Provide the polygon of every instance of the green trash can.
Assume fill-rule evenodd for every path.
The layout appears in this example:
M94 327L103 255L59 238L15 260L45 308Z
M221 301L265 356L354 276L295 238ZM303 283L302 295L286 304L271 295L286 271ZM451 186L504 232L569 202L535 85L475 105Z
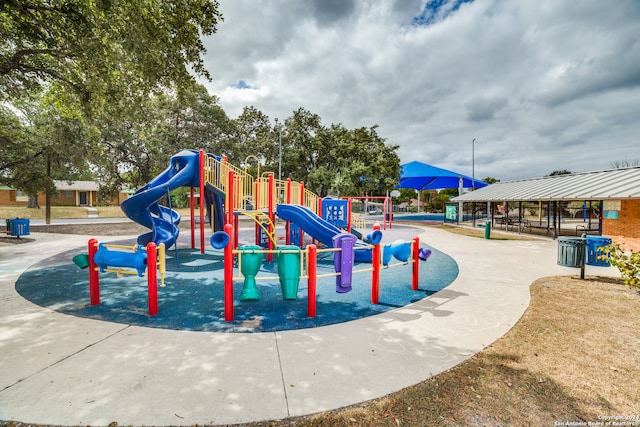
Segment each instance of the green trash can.
M558 265L576 268L584 268L585 262L585 255L586 239L579 237L558 237L558 256L557 261Z
M301 250L299 247L292 245L284 245L278 247L279 252L277 256L278 274L284 300L296 300L301 272L300 258L301 260Z
M484 239L490 239L491 229L491 223L490 221L486 221L485 223L484 234Z

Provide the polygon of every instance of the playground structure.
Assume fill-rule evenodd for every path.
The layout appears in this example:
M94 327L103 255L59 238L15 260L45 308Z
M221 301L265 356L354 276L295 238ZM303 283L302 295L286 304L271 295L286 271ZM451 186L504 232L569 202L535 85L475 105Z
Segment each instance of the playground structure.
M412 264L411 275L411 287L414 291L418 290L419 278L419 260L427 261L431 254L431 250L420 248L419 237L414 237L411 242L395 242L386 246L380 243L381 235L378 224L374 225L374 230L368 237L372 242L370 246L355 245L356 237L348 232L334 236L334 245L330 248L318 249L314 243L303 250L296 246L282 246L277 250L266 250L259 246L247 245L234 250L225 236L233 235L233 225L227 224L223 232L217 232L211 237L212 247L224 250L224 317L227 322L234 321L234 296L233 281L243 280L244 284L240 297L240 301L254 301L260 298L256 285L256 280L268 280L279 279L284 300L297 298L299 279L308 280L307 293L307 317L316 317L316 280L320 277L336 277L336 293L345 293L351 290L352 278L354 274L371 273L371 304L379 304L380 272L383 269ZM256 277L265 254L269 254L278 253L278 276ZM316 270L317 254L323 252L333 252L335 273L318 275ZM354 270L355 253L371 248L372 256L371 267ZM238 275L234 275L234 257L238 257L237 267ZM392 256L398 259L397 263L389 264Z
M372 304L378 304L379 272L381 265L388 269L391 257L397 258L401 264L414 263L412 289L418 288L418 259L426 260L430 254L426 249L421 252L417 238L412 242L396 242L381 249L380 240L382 236L379 225L360 242L354 235L362 238L366 223L358 222L363 231L355 230L352 224L351 199L322 199L305 188L303 183L290 180L276 180L272 173L265 177L254 178L243 170L232 165L226 159L194 150L184 150L172 157L168 168L122 203L122 210L132 220L151 230L138 236L138 245L130 252L110 251L108 245L99 244L92 239L89 243L89 270L92 305L99 303L98 271L124 273L122 267L133 268L141 276L144 269L141 253L146 244L146 261L149 266L156 265L155 247L161 247L161 275L164 270L164 250L175 246L177 252L180 216L171 206L170 192L179 187L190 187L191 248L195 249L195 188L199 188L200 252L205 254L205 209L210 221L212 233L210 243L214 249L224 249L225 321L233 321L233 280L244 279L244 288L240 298L242 302L260 298L254 284L265 254L269 263L273 262L273 255L277 253L279 278L285 299L296 299L299 278L306 278L309 282L309 317L315 316L316 255L318 251L334 251L334 262L337 280L337 292L347 292L350 288L350 278L353 273L372 272ZM238 248L238 222L241 214L255 221L256 246ZM148 268L149 286L149 315L157 314L157 287L151 284L156 274L156 268ZM279 245L275 230L276 216L285 221L285 245ZM370 268L353 271L354 262L365 262L373 264ZM313 237L313 243L304 249L304 232ZM237 258L239 276L233 277L233 263ZM336 209L340 211L340 227L334 225ZM168 207L158 204L166 196L169 201ZM315 241L320 242L324 248L318 250ZM298 246L291 244L294 236Z
M363 200L365 201L382 200L383 209L382 210L383 220L382 225L382 229L386 230L388 222L390 230L392 227L392 214L393 210L392 205L392 199L387 196L361 196L359 197L350 196L341 198L347 200L349 212L352 212L352 208L351 208L353 200ZM358 226L360 218L351 214L349 217L349 221L347 225L347 231L351 233L352 225Z
M166 269L165 247L163 243L157 246L154 242L149 242L146 246L138 245L129 246L100 243L95 239L90 239L88 243L88 258L90 293L90 305L92 306L100 304L100 288L99 273L109 272L119 275L128 274L142 276L146 275L148 284L148 312L151 317L158 313L158 280L157 273L160 272L160 286L164 288L164 280Z

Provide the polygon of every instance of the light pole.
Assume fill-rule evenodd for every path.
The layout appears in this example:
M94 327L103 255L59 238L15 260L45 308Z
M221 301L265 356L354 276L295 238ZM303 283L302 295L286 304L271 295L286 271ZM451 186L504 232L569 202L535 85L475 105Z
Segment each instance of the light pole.
M476 139L474 138L472 141L472 191L476 190L475 189L475 166L474 151L475 143Z
M278 128L279 134L279 141L278 150L279 154L278 161L278 179L282 179L281 171L282 155L282 149L281 128L281 123L279 126L278 122L278 118L275 118L276 127Z

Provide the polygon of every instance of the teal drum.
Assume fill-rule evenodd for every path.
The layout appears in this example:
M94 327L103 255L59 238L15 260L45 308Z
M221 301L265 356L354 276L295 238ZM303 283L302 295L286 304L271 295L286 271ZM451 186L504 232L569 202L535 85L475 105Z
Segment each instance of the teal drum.
M284 299L287 300L296 300L301 273L301 250L298 246L291 245L278 246L278 259L277 259L279 279Z
M255 245L245 245L238 248L240 252L240 268L241 272L244 277L244 285L240 297L240 301L257 301L260 299L260 295L256 285L256 276L261 267L263 258L262 247Z

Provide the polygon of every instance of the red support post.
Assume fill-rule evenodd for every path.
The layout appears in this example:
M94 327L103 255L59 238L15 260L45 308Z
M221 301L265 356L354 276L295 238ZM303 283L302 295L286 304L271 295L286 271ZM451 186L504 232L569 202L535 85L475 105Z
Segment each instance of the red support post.
M89 274L90 294L90 305L92 306L100 304L100 295L99 272L98 267L94 260L94 257L97 251L98 247L98 243L96 239L93 238L88 241Z
M191 241L191 248L194 249L195 247L195 209L194 188L190 186L190 219Z
M291 204L291 179L287 178L286 182L285 201L286 204ZM291 242L291 234L290 225L291 227L290 221L286 221L285 226L285 244L290 246Z
M234 298L233 279L233 247L231 242L225 246L224 253L224 315L225 321L230 322L234 320L234 311L233 302ZM233 228L231 224L226 224L223 229L229 236L233 236Z
M372 285L371 298L372 304L378 304L379 302L380 273L380 266L381 262L380 251L380 243L373 246L372 253L372 265L373 269L372 276ZM375 224L373 228L375 230L379 230L380 228L379 224Z
M199 152L199 164L200 168L199 179L199 188L200 194L199 198L200 216L200 250L201 254L205 254L205 247L204 224L204 202L205 204L204 189L205 182L204 167L205 159L204 150L201 149Z
M146 247L147 253L147 268L148 290L148 312L151 317L158 313L158 294L157 271L157 248L155 242L149 242Z
M412 290L418 290L419 284L419 262L420 260L418 256L419 254L419 237L414 237L412 241L412 258L413 262L412 269Z
M234 205L235 197L235 178L233 170L229 168L228 175L227 191L228 195L227 198L228 200L226 224L233 224L234 211L235 207Z
M317 270L317 250L316 246L312 244L308 248L308 262L307 266L308 284L308 317L316 317L316 292Z

